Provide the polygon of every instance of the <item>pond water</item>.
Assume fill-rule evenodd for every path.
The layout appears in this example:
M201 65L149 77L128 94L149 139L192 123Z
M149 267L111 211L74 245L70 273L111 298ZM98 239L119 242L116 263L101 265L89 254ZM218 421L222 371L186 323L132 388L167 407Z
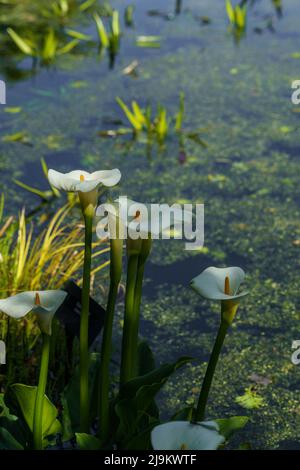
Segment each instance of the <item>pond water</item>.
M291 363L292 341L299 339L300 301L299 265L300 235L299 203L300 199L299 174L299 108L291 103L291 83L300 76L300 38L299 25L300 5L298 0L283 0L282 16L277 15L272 1L255 1L249 9L247 34L237 43L229 32L224 2L215 0L183 0L180 14L175 14L174 0L146 0L136 3L133 28L122 26L123 34L119 51L112 69L106 56L100 59L95 48L62 57L51 67L38 69L31 75L31 61L27 59L17 65L25 78L14 80L8 72L6 58L0 58L0 78L7 81L7 107L22 106L21 113L7 114L0 106L0 124L1 136L25 132L31 144L0 141L2 188L11 211L18 211L22 203L31 208L38 200L12 183L13 177L43 189L47 187L39 162L42 155L50 167L64 172L80 166L90 170L118 167L123 173L121 193L137 200L152 202L205 203L205 245L201 252L186 251L181 241L156 241L147 267L142 312L142 336L148 339L160 362L170 361L181 355L190 355L198 359L168 383L161 397L167 417L196 398L219 322L218 306L204 301L189 289L189 281L207 266L239 265L247 272L246 285L251 294L240 307L237 318L227 339L212 389L208 411L209 416L216 417L247 414L251 420L235 444L248 443L254 448L299 449L300 409L300 368ZM145 142L132 142L127 136L113 139L98 137L99 130L115 128L114 121L121 119L123 127L127 124L115 100L117 95L127 103L134 99L143 106L163 104L172 115L178 110L179 94L184 91L186 114L184 128L193 130L201 128L207 149L192 141L185 141L185 163L179 161L179 143L175 133L169 135L163 149L153 147L150 156ZM245 410L234 400L254 384L251 374L270 378L272 383L258 388L264 404L258 409ZM160 48L140 48L135 45L136 35L160 35ZM139 61L137 76L125 75L121 71L135 60ZM87 24L80 29L96 36L95 25ZM123 12L125 2L112 0L111 4ZM122 313L121 300L116 321L116 338ZM202 21L201 17L208 17L211 22Z

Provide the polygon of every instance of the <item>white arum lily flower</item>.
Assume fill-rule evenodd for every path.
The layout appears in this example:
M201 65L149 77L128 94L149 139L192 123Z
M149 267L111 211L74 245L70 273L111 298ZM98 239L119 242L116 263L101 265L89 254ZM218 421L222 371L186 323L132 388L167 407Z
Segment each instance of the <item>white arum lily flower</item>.
M187 421L175 421L156 426L151 433L151 442L154 450L216 450L226 439L218 433L219 429L217 424L213 421L207 421L197 424L192 424Z
M240 292L239 290L240 286L244 279L245 275L244 271L238 267L219 268L213 267L209 267L191 281L192 288L203 297L210 300L216 300L221 301L222 307L222 315L230 325L231 324L239 304L240 299L249 293L246 291Z
M103 207L108 213L108 221L113 223L113 217L118 217L120 222L119 230L123 235L127 229L129 238L134 239L158 239L161 234L167 233L171 227L178 227L182 225L182 222L191 218L191 213L187 211L183 211L180 205L174 205L169 209L168 205L159 209L158 205L145 204L131 200L126 197L121 197L115 200L113 204L106 203ZM110 232L115 233L112 226L108 228ZM168 234L166 238L170 238Z
M78 192L82 206L85 208L90 204L95 207L97 203L98 188L101 184L106 187L113 187L121 180L121 173L118 169L98 171L91 173L81 170L75 170L68 173L61 173L52 169L50 169L48 173L48 178L51 185L59 190L63 190L67 192Z
M50 290L48 291L33 291L23 292L8 298L0 300L0 311L13 318L19 319L27 315L28 313L33 312L36 314L40 330L50 336L52 332L52 319L56 312L67 296L67 292L60 290Z

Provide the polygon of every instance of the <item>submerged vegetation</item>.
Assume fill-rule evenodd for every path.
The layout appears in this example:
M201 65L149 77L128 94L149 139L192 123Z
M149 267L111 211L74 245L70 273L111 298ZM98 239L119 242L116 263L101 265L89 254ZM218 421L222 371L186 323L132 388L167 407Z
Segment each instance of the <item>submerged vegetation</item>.
M0 365L0 449L144 449L165 450L277 448L296 447L299 426L298 369L290 362L289 345L298 333L298 254L300 233L298 211L297 109L285 106L287 82L297 71L297 56L292 41L300 35L291 13L277 37L274 25L284 14L285 2L275 0L263 5L254 1L227 1L197 6L197 2L167 1L156 11L150 2L127 4L94 0L0 0L0 74L12 81L40 72L25 99L22 82L9 91L1 122L0 152L4 178L0 207L0 337L7 345L7 365ZM115 193L140 196L142 200L182 204L205 203L205 246L189 253L178 240L156 243L149 227L144 240L95 238L98 225L97 203L108 203L106 226L109 230L114 222L127 234L128 228ZM84 170L62 173L48 169L47 163L64 171L74 167L102 169L92 174ZM129 220L144 230L142 210L137 208ZM239 290L245 274L239 265L246 269L249 293ZM112 70L107 70L106 62L98 63L107 53ZM140 158L144 152L143 143L153 159ZM176 236L176 228L170 223L166 231ZM75 282L79 291L69 290L70 279ZM228 19L235 43L227 35ZM267 48L271 45L277 56L276 62ZM265 82L273 93L265 94ZM207 142L201 136L209 130Z
M185 155L185 140L191 140L204 148L207 148L207 143L202 139L201 134L206 130L202 128L193 130L188 130L183 128L185 111L184 94L181 92L179 107L175 115L171 117L168 114L167 110L163 105L158 104L156 115L153 116L151 105L147 105L146 108L142 108L136 101L132 101L131 105L131 109L127 106L121 98L117 97L116 100L132 128L120 127L117 129L112 129L100 131L99 134L102 137L113 137L124 136L131 134L134 142L146 143L149 157L151 155L152 147L154 143L158 144L159 148L163 148L167 138L173 132L176 136L178 140L179 150L179 160L181 155ZM181 163L185 163L182 159Z

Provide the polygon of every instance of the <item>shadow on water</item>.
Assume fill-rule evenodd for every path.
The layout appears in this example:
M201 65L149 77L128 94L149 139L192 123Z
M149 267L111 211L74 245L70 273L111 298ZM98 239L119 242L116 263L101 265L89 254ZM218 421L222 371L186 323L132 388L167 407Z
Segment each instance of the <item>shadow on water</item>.
M159 285L160 283L173 284L188 286L192 279L209 266L219 265L221 263L216 263L215 259L205 254L199 254L183 260L177 261L168 265L160 265L149 262L146 266L146 277L150 279L151 285L147 285L145 289L149 290L149 292L153 291L156 285ZM235 253L229 253L226 258L226 262L222 263L225 265L242 266L246 271L249 267L249 263L246 258Z

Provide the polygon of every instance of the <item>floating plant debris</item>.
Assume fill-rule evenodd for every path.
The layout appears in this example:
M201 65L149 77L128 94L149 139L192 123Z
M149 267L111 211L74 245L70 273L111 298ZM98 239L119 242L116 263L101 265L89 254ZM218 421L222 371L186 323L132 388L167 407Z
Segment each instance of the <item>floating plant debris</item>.
M159 36L138 36L136 39L136 45L140 47L151 48L160 48L161 44L161 37Z

